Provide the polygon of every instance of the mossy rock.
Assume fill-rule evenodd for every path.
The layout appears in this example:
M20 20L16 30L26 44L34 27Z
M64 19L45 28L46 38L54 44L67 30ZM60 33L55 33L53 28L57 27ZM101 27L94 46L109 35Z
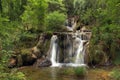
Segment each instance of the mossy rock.
M29 49L22 49L21 51L21 55L31 55L31 50Z

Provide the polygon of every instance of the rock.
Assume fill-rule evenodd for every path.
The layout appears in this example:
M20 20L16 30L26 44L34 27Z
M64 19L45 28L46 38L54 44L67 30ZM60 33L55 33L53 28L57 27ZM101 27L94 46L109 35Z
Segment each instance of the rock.
M23 49L20 51L21 52L17 54L16 52L15 55L11 57L9 61L8 62L8 66L9 68L18 67L24 66L33 65L33 64L36 60L37 59L35 55L29 50L31 49Z
M32 55L34 58L39 58L41 55L40 49L36 46L31 49Z
M36 59L37 58L33 58L32 55L32 54L28 55L22 55L23 66L33 65L35 63Z
M14 54L15 55L17 56L14 57L12 56L9 61L8 63L8 67L17 67L24 66L33 65L36 61L36 60L40 58L44 55L46 56L47 54L48 48L49 50L50 43L50 39L52 35L51 33L42 33L39 37L38 43L36 44L37 45L32 48L22 49L21 50L17 49ZM49 61L48 60L44 61L48 63ZM42 65L46 65L48 64L44 64Z
M39 67L47 67L51 66L51 61L47 59L43 60L39 65Z
M85 64L88 64L90 60L89 51L89 42L88 42L84 45L85 47L85 51L86 55L85 53L85 59L84 57L85 61Z
M17 62L16 56L14 56L10 58L8 62L10 62L8 64L8 68L12 68L16 66Z
M35 56L38 58L40 58L44 55L47 55L47 53L49 49L50 45L50 41L52 34L51 33L45 34L47 33L42 33L39 38L39 40L36 46L31 49L32 53L36 55Z
M17 66L19 67L23 65L22 55L19 54L17 57Z
M43 57L39 59L38 58L35 64L34 65L34 66L39 67L47 67L51 66L51 61L47 59L44 57Z

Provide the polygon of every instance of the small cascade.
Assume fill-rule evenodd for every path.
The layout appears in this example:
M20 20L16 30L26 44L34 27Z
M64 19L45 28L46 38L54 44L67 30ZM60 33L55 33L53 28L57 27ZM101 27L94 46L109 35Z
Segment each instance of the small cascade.
M77 37L76 40L78 44L77 43L78 47L76 53L76 55L75 64L84 64L84 56L83 43L82 39Z
M53 35L51 39L51 43L50 48L51 46L51 51L50 52L51 56L50 60L52 64L52 66L57 66L58 65L57 62L57 54L58 52L57 47L58 49L57 39L58 39L56 35Z
M85 53L85 49L84 42L85 44L86 40L82 39L82 36L80 32L77 32L75 33L58 35L53 35L51 39L50 53L51 55L50 60L52 64L52 67L68 66L72 66L74 67L81 66L85 66L84 59ZM62 39L61 37L62 35Z

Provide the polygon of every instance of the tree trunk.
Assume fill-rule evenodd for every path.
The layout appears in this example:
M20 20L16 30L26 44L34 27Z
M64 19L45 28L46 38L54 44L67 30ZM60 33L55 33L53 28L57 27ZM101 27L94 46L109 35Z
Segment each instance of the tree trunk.
M0 13L2 13L2 1L0 0Z

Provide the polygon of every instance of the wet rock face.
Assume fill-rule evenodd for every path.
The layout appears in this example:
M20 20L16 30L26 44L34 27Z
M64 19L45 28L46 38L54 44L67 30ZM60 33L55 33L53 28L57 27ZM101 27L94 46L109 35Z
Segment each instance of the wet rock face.
M37 58L41 56L41 54L40 49L36 46L31 49L32 55L33 57Z
M37 59L37 60L34 64L33 66L38 67L47 67L51 66L51 61L48 59L44 57L43 57L39 59Z
M72 58L73 52L72 48L73 44L72 41L73 43L72 35L70 34L63 34L59 36L58 34L59 38L60 36L59 43L61 52L60 55L61 55L60 58L61 60L62 58L61 62L68 63L71 61L70 55Z
M47 59L45 59L45 60L41 62L38 66L39 67L47 67L51 66L51 61Z
M36 49L34 49L33 53L38 57L36 58L41 58L43 55L46 56L50 46L50 41L52 34L50 34L42 33L40 36L39 40L36 46L35 45Z

